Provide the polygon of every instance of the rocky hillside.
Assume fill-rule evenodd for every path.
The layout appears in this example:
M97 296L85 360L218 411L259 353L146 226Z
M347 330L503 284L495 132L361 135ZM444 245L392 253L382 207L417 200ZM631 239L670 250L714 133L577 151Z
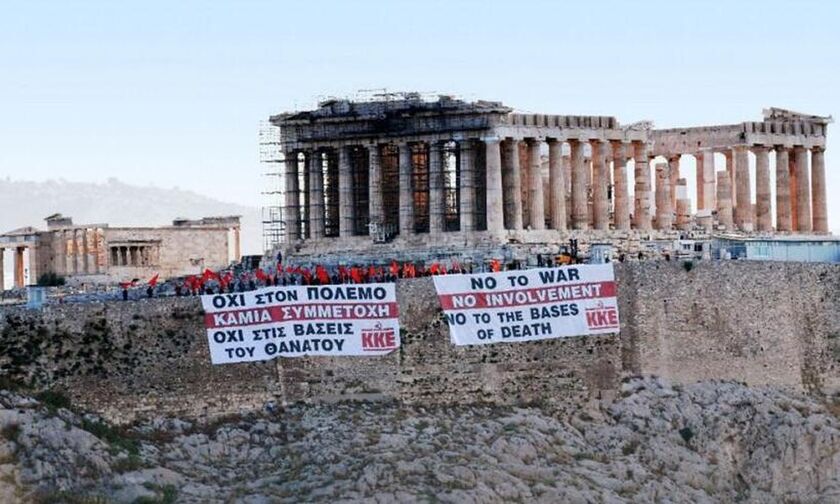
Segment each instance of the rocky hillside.
M388 404L297 405L283 410L270 407L261 414L201 426L178 419L161 419L119 431L92 417L71 412L60 396L42 395L40 401L9 391L0 392L0 423L3 441L0 445L0 502L298 502L302 501L553 502L677 502L840 502L840 422L821 405L806 397L770 390L751 389L737 383L707 382L681 388L650 378L625 382L619 399L607 406L584 408L562 415L536 407L510 408L470 407L427 409Z

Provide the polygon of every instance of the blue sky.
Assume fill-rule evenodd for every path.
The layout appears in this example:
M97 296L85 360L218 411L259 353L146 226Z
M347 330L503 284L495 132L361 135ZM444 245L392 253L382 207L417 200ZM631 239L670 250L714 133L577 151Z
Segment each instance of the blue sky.
M522 111L615 115L623 124L651 118L658 128L760 120L762 108L771 105L820 114L840 114L839 2L813 1L785 2L527 2L453 1L393 2L142 1L5 1L0 4L0 177L37 180L60 178L77 181L103 181L112 175L131 183L187 188L228 201L258 205L261 182L257 143L258 123L272 113L314 106L320 96L347 95L364 88L452 93L468 98L500 100ZM830 227L840 231L840 154L834 155L834 127L830 127L827 161Z

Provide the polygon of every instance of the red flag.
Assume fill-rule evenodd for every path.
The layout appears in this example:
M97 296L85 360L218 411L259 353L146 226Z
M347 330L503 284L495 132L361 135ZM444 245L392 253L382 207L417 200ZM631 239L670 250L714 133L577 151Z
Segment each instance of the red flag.
M397 277L399 276L399 268L400 270L398 263L394 260L391 261L390 270L392 276Z
M325 285L330 283L329 275L326 269L321 265L317 265L315 269L317 278L321 284Z
M434 263L429 267L429 271L431 275L437 275L439 272L439 267L438 263Z
M359 268L355 266L354 265L351 269L350 274L353 281L353 282L358 284L362 283L362 277L361 272Z
M340 278L342 281L346 280L348 277L348 272L346 267L341 265L339 267L338 265L338 270Z
M157 273L148 281L148 285L151 287L155 287L157 283L159 278L159 274Z
M500 261L496 259L492 259L490 264L492 273L493 272L498 272L501 270L501 266Z
M220 279L219 275L208 268L206 268L202 275L202 280L205 282L211 279L220 280Z
M265 273L261 268L257 268L255 275L258 280L264 281L267 279L267 275Z

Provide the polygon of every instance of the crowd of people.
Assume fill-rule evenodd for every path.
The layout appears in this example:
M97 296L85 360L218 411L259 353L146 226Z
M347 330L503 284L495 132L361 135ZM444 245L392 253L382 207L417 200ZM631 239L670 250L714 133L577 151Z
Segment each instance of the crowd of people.
M415 278L438 275L501 271L503 267L501 260L493 259L484 264L462 264L457 261L423 263L390 261L390 264L362 265L358 264L347 266L343 265L331 266L318 264L312 265L284 265L280 263L273 267L239 271L229 270L217 272L207 269L200 275L193 275L169 281L174 284L174 292L176 296L248 291L267 286L360 284L384 282L393 282L401 278ZM155 283L150 282L147 291L149 296L153 296ZM126 292L129 286L124 286Z

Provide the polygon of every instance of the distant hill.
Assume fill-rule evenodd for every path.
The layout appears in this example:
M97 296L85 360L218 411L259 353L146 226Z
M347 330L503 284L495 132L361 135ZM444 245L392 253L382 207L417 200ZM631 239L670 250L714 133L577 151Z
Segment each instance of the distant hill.
M176 217L192 218L225 215L240 215L242 219L242 250L244 254L262 254L262 245L259 209L220 201L189 191L178 189L166 189L150 186L136 186L123 183L111 177L103 184L51 180L43 182L19 181L0 178L0 233L30 225L41 230L45 228L44 217L54 213L60 213L73 218L74 223L106 223L112 226L155 226L171 224Z

